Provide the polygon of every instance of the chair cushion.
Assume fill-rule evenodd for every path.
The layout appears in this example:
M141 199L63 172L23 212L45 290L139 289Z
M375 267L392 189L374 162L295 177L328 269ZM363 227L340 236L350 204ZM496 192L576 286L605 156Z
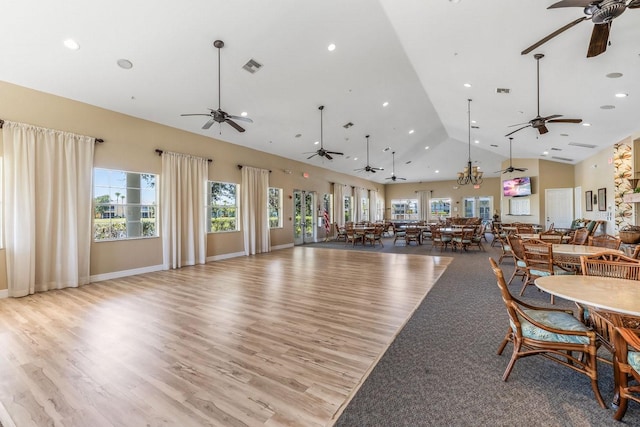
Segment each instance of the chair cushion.
M569 331L585 331L589 330L582 322L570 314L563 312L540 310L533 310L525 309L524 312L530 317L541 324L558 329ZM552 333L548 331L538 328L520 316L519 315L523 337L543 341L566 343L589 344L589 339L584 336L576 336ZM515 332L515 327L512 323L512 328Z
M530 269L530 273L535 276L539 276L544 277L549 276L552 274L551 273L547 271L543 271L534 269ZM567 271L561 268L557 267L554 266L554 274L557 275L573 275L574 273L570 271Z
M526 268L526 264L525 262L521 260L517 260L516 263L517 266L522 268Z
M637 372L640 372L640 352L633 351L629 351L627 357L628 362L631 367Z

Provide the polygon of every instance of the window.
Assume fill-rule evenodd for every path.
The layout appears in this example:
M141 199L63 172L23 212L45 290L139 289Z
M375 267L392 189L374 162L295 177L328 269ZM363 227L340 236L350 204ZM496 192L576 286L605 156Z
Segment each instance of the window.
M391 200L391 220L418 220L418 199L413 199L399 200L393 199L395 200Z
M492 212L493 198L490 196L481 196L479 197L472 197L464 199L464 216L468 218L471 217L479 217L484 220L490 220L492 216Z
M451 198L435 198L430 200L430 218L437 219L446 218L451 216Z
M344 214L345 222L349 222L352 221L352 212L351 203L352 197L350 196L345 196L344 199Z
M282 219L282 198L283 190L279 188L269 188L268 200L269 218L269 224L270 228L283 228Z
M366 197L362 197L364 198L361 198L361 215L360 221L368 221L370 220L369 211L369 199Z
M209 182L208 213L208 232L219 232L238 231L238 225L237 214L238 210L238 201L237 197L238 191L238 185L233 183L213 182Z
M94 168L94 240L98 241L148 237L157 237L157 227L156 212L157 202L156 175L115 170Z

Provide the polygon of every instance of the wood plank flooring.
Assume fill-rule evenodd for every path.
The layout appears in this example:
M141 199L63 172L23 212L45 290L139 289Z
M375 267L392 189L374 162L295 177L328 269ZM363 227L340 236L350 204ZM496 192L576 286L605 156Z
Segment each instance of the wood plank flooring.
M451 258L297 247L255 256L242 257L171 271L152 273L96 283L79 288L48 292L17 299L0 299L0 420L5 427L50 426L321 426L332 425L359 386L451 260Z

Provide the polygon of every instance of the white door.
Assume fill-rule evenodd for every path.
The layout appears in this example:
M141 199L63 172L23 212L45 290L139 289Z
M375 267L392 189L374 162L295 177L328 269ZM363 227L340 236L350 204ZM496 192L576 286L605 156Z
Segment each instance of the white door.
M552 222L556 228L569 228L573 219L573 188L558 188L556 189L545 189L545 196L546 218L546 224L545 229L547 229Z
M294 206L294 245L300 245L306 243L311 243L315 241L316 237L316 229L315 225L316 217L316 212L314 208L315 204L315 192L308 192L300 190L294 190L293 198Z

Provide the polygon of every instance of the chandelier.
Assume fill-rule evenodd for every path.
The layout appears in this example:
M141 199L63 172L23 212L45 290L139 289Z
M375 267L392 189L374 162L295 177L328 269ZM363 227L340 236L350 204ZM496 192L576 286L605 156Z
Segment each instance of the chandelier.
M471 125L470 104L472 100L468 98L468 153L469 153L467 165L462 172L458 172L458 176L457 183L460 185L474 184L473 185L481 184L483 180L482 179L483 172L479 171L478 166L472 166L471 153Z

